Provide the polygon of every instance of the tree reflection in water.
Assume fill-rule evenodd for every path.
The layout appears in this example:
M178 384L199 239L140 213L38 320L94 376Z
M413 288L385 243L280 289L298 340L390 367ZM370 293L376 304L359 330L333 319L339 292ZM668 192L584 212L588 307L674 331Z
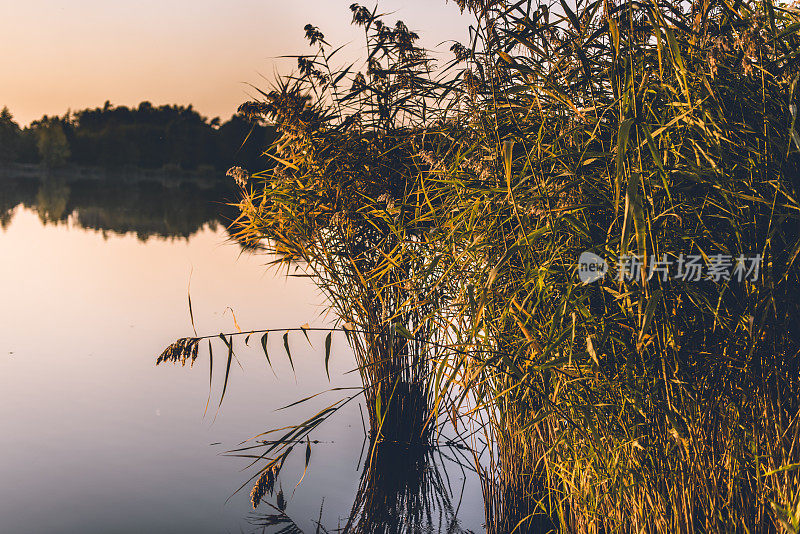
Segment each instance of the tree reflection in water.
M10 172L0 173L0 225L4 229L12 222L17 206L21 205L37 212L42 223L57 225L69 222L83 228L120 235L133 234L143 242L151 238L163 239L186 239L208 225L213 229L220 223L224 225L236 214L227 206L226 201L233 198L229 180L222 176L173 176L163 173L140 174L117 172L87 174L67 169L62 171L16 173Z

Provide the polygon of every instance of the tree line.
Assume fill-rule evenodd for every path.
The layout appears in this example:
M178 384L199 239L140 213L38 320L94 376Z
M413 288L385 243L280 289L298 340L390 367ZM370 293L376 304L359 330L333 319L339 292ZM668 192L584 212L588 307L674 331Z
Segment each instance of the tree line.
M255 123L238 113L225 122L218 118L208 119L196 111L192 106L170 105L155 106L146 100L136 107L116 106L107 101L102 107L67 112L64 116L44 116L25 127L20 127L6 106L0 112L0 163L40 164L49 167L57 167L66 165L116 167L197 171L226 170L232 162L244 166L255 166L264 146L268 146L274 138L274 128L260 123Z

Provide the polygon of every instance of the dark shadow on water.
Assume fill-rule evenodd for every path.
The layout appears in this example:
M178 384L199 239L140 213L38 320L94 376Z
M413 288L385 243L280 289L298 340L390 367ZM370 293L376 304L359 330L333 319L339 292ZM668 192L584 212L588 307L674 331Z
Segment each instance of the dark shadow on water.
M16 208L21 205L36 212L44 225L64 224L68 221L82 228L118 235L133 234L140 240L157 239L186 239L209 225L213 230L221 223L224 227L235 215L235 211L225 204L236 197L230 179L214 176L172 175L160 172L138 173L130 171L89 172L74 170L3 169L0 173L0 227L4 229L11 224Z
M464 481L471 468L465 459L459 459L459 451L447 446L437 448L382 442L374 446L365 463L350 516L339 521L338 525L326 525L324 520L314 518L314 533L379 534L473 534L459 525L458 514ZM248 520L255 528L254 533L310 534L298 526L285 511L271 504L273 512L252 514Z

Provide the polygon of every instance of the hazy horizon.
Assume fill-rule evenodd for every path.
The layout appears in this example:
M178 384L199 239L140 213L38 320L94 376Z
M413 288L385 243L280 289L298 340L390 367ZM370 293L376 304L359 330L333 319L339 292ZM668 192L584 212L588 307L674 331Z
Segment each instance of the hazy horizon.
M0 0L0 47L11 52L0 56L0 108L7 106L17 122L24 126L44 115L61 116L69 110L99 107L107 100L115 105L136 106L144 100L156 105L192 105L201 115L226 119L236 112L237 106L255 93L247 84L265 87L276 73L286 74L296 68L296 61L278 56L312 52L303 36L303 27L309 23L318 26L333 46L349 43L347 57L353 58L363 45L363 32L351 25L350 0L294 0L290 2L243 0L208 0L161 2L152 1L107 3L96 0L78 0L68 5L49 0L34 0L25 4L6 0ZM423 45L432 48L448 40L466 40L469 20L453 2L426 2L422 0L387 0L379 3L379 11L393 13L384 17L388 23L400 19L420 34ZM443 59L449 59L449 45L439 46ZM361 2L367 7L374 8L376 2Z

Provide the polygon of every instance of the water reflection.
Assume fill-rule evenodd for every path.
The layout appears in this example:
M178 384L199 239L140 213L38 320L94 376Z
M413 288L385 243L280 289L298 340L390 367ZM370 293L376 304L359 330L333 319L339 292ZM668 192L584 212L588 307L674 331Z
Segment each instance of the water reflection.
M322 521L324 501L320 507L319 518L314 521L315 533L341 532L351 534L474 534L474 531L462 528L458 516L467 476L458 483L454 471L466 475L472 468L462 448L451 443L437 447L410 446L393 442L382 442L374 444L364 464L360 483L350 515L334 528ZM273 512L252 514L249 520L259 533L303 534L303 530L286 511L284 502L279 498L277 504L265 503Z
M176 333L191 333L187 312L187 285L190 276L197 328L213 333L232 329L231 306L243 328L298 326L319 316L320 297L308 279L265 276L264 256L245 254L234 244L225 247L225 224L234 214L226 210L225 200L234 196L226 180L117 173L114 177L66 171L47 175L37 170L14 174L0 168L0 251L0 290L7 304L0 312L0 418L5 426L0 438L0 531L25 534L44 532L247 532L257 528L245 521L250 511L246 492L224 502L245 479L237 460L220 455L224 448L261 430L296 423L295 414L272 411L330 386L319 352L324 340L312 338L315 346L293 348L299 384L286 361L276 362L279 379L272 377L258 346L236 353L245 371L236 367L220 418L202 418L209 387L206 369L155 369L152 359ZM363 471L356 470L362 439L360 415L355 406L319 437L333 443L320 449L295 495L293 486L303 475L302 461L286 477L287 512L305 532L313 532L323 497L325 505L324 525L332 532L343 529L353 509L352 532L397 532L395 524L447 529L459 509L460 471L448 464L449 474L429 458L379 450ZM346 346L334 344L330 371L339 386L351 386L353 357ZM459 516L475 530L483 518L479 489L471 478ZM437 497L448 478L454 482L448 498ZM224 373L224 361L216 360L215 377ZM48 499L40 499L43 479L48 487ZM269 532L289 526L285 523L265 530Z
M381 442L376 444L366 462L352 512L344 531L361 534L441 533L458 534L471 532L462 529L457 518L459 502L454 506L453 498L458 499L463 486L451 486L448 470L455 466L462 469L470 469L469 463L460 460L446 461L442 453L447 449L458 454L459 449L451 446L434 448L408 445L394 442Z
M126 173L106 174L102 172L87 174L72 170L47 172L43 170L13 171L7 170L0 175L0 226L7 229L13 218L15 208L20 205L35 210L43 223L56 225L69 222L83 228L118 235L133 234L144 241L150 238L188 238L207 225L213 230L234 215L225 202L235 196L228 181L214 176L173 176L157 173L140 174Z

